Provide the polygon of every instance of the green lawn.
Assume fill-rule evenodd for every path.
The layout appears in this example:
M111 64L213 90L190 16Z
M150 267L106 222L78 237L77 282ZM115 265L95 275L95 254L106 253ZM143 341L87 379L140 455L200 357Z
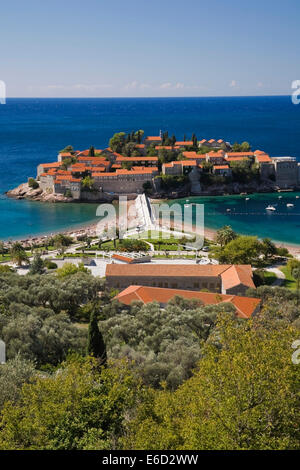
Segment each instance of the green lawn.
M264 274L264 280L266 285L271 285L275 282L277 278L276 274L272 272L266 271Z
M296 289L297 287L297 282L290 273L287 267L285 266L283 266L279 268L284 274L286 278L284 281L283 286L284 287L291 289Z
M10 254L3 254L5 255L0 255L0 262L6 262L11 260L11 258Z

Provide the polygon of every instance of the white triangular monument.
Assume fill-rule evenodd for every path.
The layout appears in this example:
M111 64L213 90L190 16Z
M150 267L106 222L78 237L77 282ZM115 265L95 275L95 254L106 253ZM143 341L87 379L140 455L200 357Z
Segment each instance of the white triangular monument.
M6 360L6 347L5 342L0 339L0 364L5 364Z

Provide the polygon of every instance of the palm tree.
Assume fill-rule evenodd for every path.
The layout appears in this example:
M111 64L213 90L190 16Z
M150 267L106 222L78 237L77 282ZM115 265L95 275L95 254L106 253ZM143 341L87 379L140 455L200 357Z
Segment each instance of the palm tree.
M229 225L226 225L217 231L216 239L217 243L221 245L222 248L224 246L237 237L237 235Z
M28 257L23 247L19 242L15 242L11 248L10 253L13 261L17 263L18 266L22 266L23 261L27 261L28 259Z

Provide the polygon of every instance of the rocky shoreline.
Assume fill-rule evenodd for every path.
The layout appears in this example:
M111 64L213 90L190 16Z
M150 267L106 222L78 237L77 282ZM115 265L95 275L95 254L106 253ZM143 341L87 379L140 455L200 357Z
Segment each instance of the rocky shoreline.
M151 199L174 199L192 196L213 196L232 195L244 193L260 193L275 192L279 190L273 182L252 183L247 184L233 183L226 185L214 185L207 187L203 187L202 191L197 194L195 194L186 187L178 190L166 191L151 195ZM6 192L7 197L20 200L23 199L27 199L33 201L52 203L91 202L110 202L118 196L106 193L102 193L100 197L86 198L79 200L75 200L71 197L67 197L62 194L58 194L48 193L39 188L34 189L30 187L28 183L23 183L17 187ZM128 199L133 199L133 197L138 195L131 194L127 195ZM291 188L291 191L296 189Z
M34 189L30 187L28 183L24 183L13 189L5 193L8 197L20 200L22 199L26 199L34 201L47 202L55 203L56 202L73 202L73 198L68 198L61 194L50 194L46 193L40 188Z

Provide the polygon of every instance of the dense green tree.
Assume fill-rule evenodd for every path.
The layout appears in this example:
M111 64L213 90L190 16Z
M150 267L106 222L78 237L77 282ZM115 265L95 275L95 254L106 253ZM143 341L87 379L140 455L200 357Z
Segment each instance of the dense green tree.
M57 277L61 279L66 277L71 276L77 273L89 273L89 269L85 267L83 263L79 263L77 266L73 263L69 262L66 262L62 267L57 269L56 272Z
M106 346L104 342L103 337L99 329L97 318L97 313L95 308L91 313L89 326L88 331L87 354L92 356L98 359L102 364L106 364L107 360Z
M90 175L86 176L82 179L82 186L83 190L87 190L90 191L94 189L94 184L95 182L93 178L92 179Z
M224 246L220 248L218 247L214 249L214 256L218 259L220 263L241 264L255 264L259 261L259 256L261 253L261 244L257 237L251 236L239 236L232 240Z
M95 150L94 146L91 146L89 149L89 156L94 157L95 155Z
M74 153L74 149L72 145L69 145L64 148L65 149L60 150L60 153Z
M17 354L14 359L9 360L4 364L0 365L0 411L3 406L5 402L9 401L12 403L16 403L19 397L22 387L24 383L29 383L37 373L34 362L25 359L20 356L20 354Z
M239 323L227 317L222 317L217 324L217 343L207 342L204 347L202 359L193 377L188 380L174 392L164 391L150 395L147 401L141 405L135 419L130 423L129 432L124 440L124 449L153 449L172 450L177 449L220 450L297 449L299 445L299 397L297 392L299 380L299 367L291 362L291 345L298 336L295 330L282 326L270 331L254 322Z
M34 383L24 385L18 403L7 402L2 412L0 432L0 450L8 450L74 450L78 449L95 450L115 449L124 431L125 420L132 412L133 407L143 394L139 383L128 371L126 363L114 364L106 369L98 370L95 359L88 358L84 360L73 356L54 373L48 377L44 375L35 378Z
M109 140L109 146L114 152L121 153L122 151L123 146L125 142L125 133L123 132L118 132L120 133L115 133L113 137Z
M34 256L33 260L31 263L30 267L29 274L42 274L44 271L44 264L43 259L42 259L40 254L38 253L37 252Z

